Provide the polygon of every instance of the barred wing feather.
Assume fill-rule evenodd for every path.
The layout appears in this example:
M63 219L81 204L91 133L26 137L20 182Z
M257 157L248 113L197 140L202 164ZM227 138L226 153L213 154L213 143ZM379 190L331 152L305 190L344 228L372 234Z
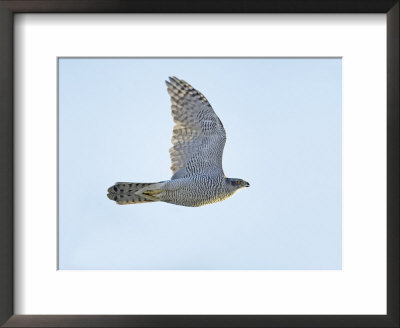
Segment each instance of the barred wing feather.
M171 165L171 169L173 173L172 179L180 178L200 174L211 176L224 176L222 165L222 157L226 139L226 134L222 123L205 97L186 82L175 77L171 77L166 82L168 92L171 98L171 104L172 114L175 125L173 129L172 140L173 147L170 149Z

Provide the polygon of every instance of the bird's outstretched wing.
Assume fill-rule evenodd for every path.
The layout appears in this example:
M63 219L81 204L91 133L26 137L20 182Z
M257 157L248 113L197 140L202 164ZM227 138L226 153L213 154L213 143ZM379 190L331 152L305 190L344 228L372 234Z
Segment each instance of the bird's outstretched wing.
M168 87L168 92L171 97L172 108L172 114L175 124L173 129L172 140L173 147L169 150L172 164L171 169L173 173L172 179L186 177L198 174L202 174L212 176L224 176L222 165L222 159L223 151L226 139L226 134L223 125L207 100L203 95L186 82L175 77L170 78L166 83Z

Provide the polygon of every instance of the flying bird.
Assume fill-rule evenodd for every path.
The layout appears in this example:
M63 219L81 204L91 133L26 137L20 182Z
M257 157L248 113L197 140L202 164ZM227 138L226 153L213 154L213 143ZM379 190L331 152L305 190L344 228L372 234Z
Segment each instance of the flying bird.
M223 172L222 163L223 150L226 142L226 134L222 123L205 97L198 91L186 82L175 77L171 77L166 82L171 101L172 116L175 124L172 135L172 146L169 151L172 164L171 169L173 174L170 180L152 183L119 182L108 189L108 198L119 204L134 204L160 201L183 206L196 207L221 201L231 196L238 190L244 187L249 187L249 183L241 179L227 178Z

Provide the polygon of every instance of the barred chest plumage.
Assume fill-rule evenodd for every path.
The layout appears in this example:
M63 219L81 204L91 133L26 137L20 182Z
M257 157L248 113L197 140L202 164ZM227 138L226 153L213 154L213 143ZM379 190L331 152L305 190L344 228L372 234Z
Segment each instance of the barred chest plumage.
M236 190L231 184L227 183L225 178L220 176L212 176L196 175L190 177L172 180L169 181L165 184L163 192L159 195L159 199L165 202L185 206L196 207L221 201L233 195Z

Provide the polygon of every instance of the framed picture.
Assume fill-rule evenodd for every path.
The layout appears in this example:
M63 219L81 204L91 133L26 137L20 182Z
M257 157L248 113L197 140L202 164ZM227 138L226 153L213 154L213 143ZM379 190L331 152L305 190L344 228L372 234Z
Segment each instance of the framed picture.
M291 327L398 327L399 121L399 1L286 1L210 3L111 1L70 2L66 1L0 1L1 87L1 220L0 323L5 327L122 327L161 326L194 327L202 326Z

